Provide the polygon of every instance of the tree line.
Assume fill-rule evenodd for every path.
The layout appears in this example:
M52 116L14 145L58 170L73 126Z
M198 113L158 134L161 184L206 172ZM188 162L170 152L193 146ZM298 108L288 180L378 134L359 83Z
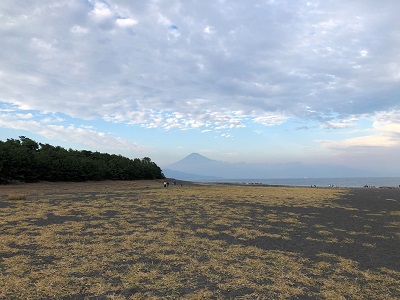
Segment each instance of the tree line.
M14 181L30 182L45 181L89 181L114 180L165 179L162 170L148 157L131 159L119 155L81 150L66 149L59 146L54 146L47 144L38 143L31 139L21 135L18 139L8 139L5 141L0 141L0 183L6 183Z

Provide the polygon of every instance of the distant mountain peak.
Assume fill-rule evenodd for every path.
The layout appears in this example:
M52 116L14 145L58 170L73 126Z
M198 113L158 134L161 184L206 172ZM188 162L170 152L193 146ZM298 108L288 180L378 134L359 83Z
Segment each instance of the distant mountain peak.
M213 160L208 158L198 153L192 153L190 154L178 162L178 163L182 162L189 163L200 163L211 162L215 160Z
M203 158L210 159L198 153L194 152L185 157L188 158Z
M198 180L202 181L206 180L216 180L222 178L218 176L214 176L216 165L220 165L220 162L208 158L198 153L195 152L188 155L182 159L166 167L163 171L166 176L186 180ZM207 175L201 175L205 173Z
M212 163L217 161L208 158L198 153L192 153L190 154L184 158L168 166L168 168L174 169L178 168L182 170L181 168L191 168L195 166L200 166Z
M186 156L186 158L189 157L204 157L204 156L196 152L194 152Z

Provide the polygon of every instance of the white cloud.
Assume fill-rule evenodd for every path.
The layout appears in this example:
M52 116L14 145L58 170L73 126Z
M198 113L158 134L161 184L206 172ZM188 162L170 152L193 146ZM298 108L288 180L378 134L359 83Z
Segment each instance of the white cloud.
M42 123L47 123L51 124L52 123L58 123L66 121L65 119L57 116L52 116L50 117L46 117L41 120Z
M120 27L130 27L134 26L138 24L138 21L134 19L130 18L120 18L116 20L116 24Z
M360 56L363 57L367 57L368 55L368 50L361 50L360 52Z
M381 112L376 114L373 125L375 129L381 132L383 132L390 135L398 137L398 138L400 142L400 110L391 110L393 111Z
M288 118L288 117L282 115L276 114L277 115L271 114L253 118L253 122L261 124L265 126L274 126L279 125L285 122Z
M209 37L215 34L216 33L213 27L208 25L204 27L203 32L206 37Z
M100 22L111 18L114 15L112 11L109 6L105 3L101 2L95 2L92 11L90 12L90 16L95 20Z
M342 145L393 145L396 141L399 122L394 112L399 110L400 70L399 18L396 13L400 8L400 1L390 1L383 5L370 1L295 1L291 2L269 1L255 1L254 6L239 0L225 1L122 1L112 0L68 1L48 0L28 2L23 6L14 1L4 0L0 6L0 13L4 21L0 26L1 49L0 54L0 104L14 104L16 111L26 109L57 114L83 120L173 131L190 130L201 132L228 130L236 136L234 129L245 128L253 133L253 125L267 126L266 130L293 120L300 120L305 127L321 130L341 129L343 136L348 128L354 129L363 115L376 123L365 136L342 137ZM53 125L72 131L81 126L70 129L62 122L41 119L40 126ZM35 117L24 121L34 121Z
M330 129L341 129L346 128L353 127L358 119L359 118L352 117L351 118L343 120L336 120L326 121L325 123L321 125L321 128Z
M16 115L15 113L15 117L19 118L20 119L32 119L34 117L32 113L24 113L26 114L21 113L17 113Z
M78 25L74 25L71 29L72 30L70 30L72 34L79 36L83 36L87 34L88 32L89 34L89 29L84 27L82 27Z
M158 23L159 23L165 26L170 26L172 23L169 19L162 14L160 13L158 13Z
M387 68L388 70L388 80L390 81L399 82L400 80L400 64L396 62L391 62L393 63L389 63Z
M218 126L230 127L233 123L227 118L210 117L210 113L223 116L226 110L241 110L248 113L236 117L241 122L245 118L253 122L267 126L280 125L291 117L308 118L319 121L327 114L354 115L387 109L397 104L389 95L384 102L379 100L387 90L395 94L396 87L389 82L399 82L398 52L385 50L390 48L395 26L388 27L371 42L369 29L375 30L377 24L387 25L385 15L375 15L375 4L364 5L362 11L359 4L333 5L311 1L284 6L278 2L274 3L274 15L271 14L269 5L262 1L256 3L258 8L254 11L239 1L213 4L175 1L167 5L160 2L142 3L93 0L85 3L43 2L20 12L15 8L7 19L21 19L19 15L26 15L24 26L13 29L15 38L11 39L2 34L5 48L1 55L1 71L8 80L0 84L1 99L10 102L19 102L38 110L59 111L80 118L100 118L129 123L143 122L146 128L146 108L168 112L181 113L183 119L176 128L200 128L201 119L208 118ZM194 117L184 102L196 98L205 99L207 107L196 109L198 116ZM139 21L134 15L140 16L140 26L135 27L135 33L130 36L118 28L136 26ZM121 97L128 102L122 109L108 104L119 103ZM150 126L163 127L163 122L152 122ZM385 9L386 15L395 9L394 5ZM312 107L315 113L307 113L306 106ZM347 17L356 11L360 18ZM14 82L23 82L16 88L12 88ZM213 39L203 39L204 35L213 35ZM353 105L343 104L349 97ZM26 39L30 40L30 50L25 44ZM345 124L331 124L332 129ZM271 117L277 111L283 116ZM139 101L143 104L141 108L134 105ZM386 79L388 86L380 85ZM84 39L71 38L83 35ZM284 15L286 21L279 22ZM96 26L105 22L107 26Z
M61 122L61 119L54 119L51 123L49 118L45 117L41 120L34 119L34 117L31 113L23 114L16 114L12 113L2 114L0 112L0 127L5 128L9 128L17 130L25 130L45 137L51 139L55 139L59 141L65 141L84 145L93 149L110 149L122 151L129 151L139 153L145 153L151 150L149 148L132 141L128 141L116 136L90 128L92 127L78 127L74 125L58 125L53 123Z
M381 112L372 117L373 120L372 127L361 132L356 133L360 136L336 140L325 140L319 142L326 148L336 150L344 150L357 147L376 147L391 148L400 147L400 111L394 109L393 111ZM345 121L338 124L343 128L348 127L347 125L351 123L355 127L355 119ZM364 132L367 133L364 135L359 135Z
M35 49L42 51L50 52L55 50L55 44L57 44L57 40L53 40L52 42L48 42L40 39L40 38L33 37L31 40L31 46Z
M400 145L399 141L393 140L390 136L380 135L368 135L336 141L329 140L321 141L322 145L325 147L338 150L342 149L342 150L355 147L391 147Z

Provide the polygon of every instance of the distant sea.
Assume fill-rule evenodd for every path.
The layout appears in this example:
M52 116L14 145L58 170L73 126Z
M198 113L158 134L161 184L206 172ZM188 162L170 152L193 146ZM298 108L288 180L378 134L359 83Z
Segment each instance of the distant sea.
M227 179L213 180L212 182L230 183L234 183L254 185L272 185L295 186L308 186L327 187L331 186L338 187L362 187L366 186L373 187L395 187L399 188L400 182L400 177L359 177L337 178L310 178L306 177L304 178L286 178L264 179Z

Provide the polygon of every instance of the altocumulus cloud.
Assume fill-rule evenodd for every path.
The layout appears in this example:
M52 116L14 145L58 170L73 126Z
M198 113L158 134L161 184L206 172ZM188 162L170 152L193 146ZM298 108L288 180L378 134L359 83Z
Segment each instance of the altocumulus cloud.
M4 127L20 130L25 130L29 128L30 132L40 135L49 139L54 139L66 142L86 145L91 147L94 149L105 149L109 148L109 145L113 145L113 149L119 151L133 151L145 155L151 151L148 147L134 142L130 142L120 138L112 134L99 131L94 129L90 126L81 126L77 127L71 124L65 124L65 119L60 117L42 113L35 116L31 113L18 113L10 109L0 109L0 127Z
M39 116L43 113L61 113L74 118L135 125L147 128L210 131L243 128L252 123L267 126L279 125L292 120L315 123L328 128L350 128L359 120L368 118L376 123L370 128L376 132L368 137L343 141L344 145L360 144L369 146L375 139L377 146L398 144L400 77L400 20L394 12L400 11L400 1L284 1L182 1L56 0L31 1L26 3L10 0L0 2L0 37L2 41L0 56L0 102ZM2 113L2 127L35 128L39 131L56 133L65 130L76 133L78 139L91 134L103 138L102 133L76 126L61 126L21 117L11 123L9 114ZM325 141L323 145L339 146ZM125 147L123 143L113 140L116 144ZM227 138L230 133L220 133ZM391 121L382 121L387 116Z

